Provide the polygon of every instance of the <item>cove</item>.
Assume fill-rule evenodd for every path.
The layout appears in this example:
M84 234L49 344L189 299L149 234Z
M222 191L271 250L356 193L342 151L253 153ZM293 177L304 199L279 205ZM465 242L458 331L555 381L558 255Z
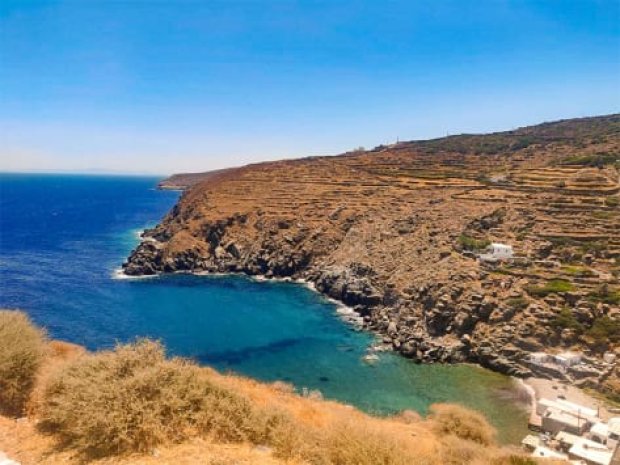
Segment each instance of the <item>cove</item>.
M372 334L355 331L336 316L336 306L320 295L299 284L268 281L260 282L241 276L205 276L173 275L142 279L114 279L114 272L138 241L136 233L158 221L175 203L179 193L155 190L156 178L88 176L29 175L0 175L0 307L24 309L54 337L81 344L92 350L111 347L116 343L147 337L161 339L171 354L186 356L224 371L231 371L266 381L284 380L299 388L318 389L327 398L339 400L376 414L390 414L406 408L425 413L434 402L456 402L483 411L498 429L502 442L518 442L524 434L527 422L526 412L512 401L516 393L514 382L507 377L473 366L416 365L394 354L384 352L376 363L369 365L361 359L374 338Z

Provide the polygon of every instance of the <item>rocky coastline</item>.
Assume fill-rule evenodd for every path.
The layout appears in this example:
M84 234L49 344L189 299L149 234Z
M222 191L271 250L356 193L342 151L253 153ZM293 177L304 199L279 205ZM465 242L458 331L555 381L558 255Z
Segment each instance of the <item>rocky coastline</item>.
M484 136L468 136L410 143L335 156L266 163L183 178L174 177L174 186L188 184L176 206L155 228L147 230L123 267L124 275L139 276L172 273L241 273L251 276L305 280L321 293L355 310L363 327L380 335L385 345L418 363L447 363L470 362L516 377L539 376L597 390L620 399L620 377L614 357L620 355L620 300L618 260L620 253L618 197L620 187L616 157L605 155L620 150L620 115L565 121ZM530 354L544 351L550 354L573 350L582 354L582 363L565 367L533 363ZM512 244L516 256L507 263L482 263L476 255L491 242Z
M360 318L353 318L362 328L380 336L384 346L418 363L474 363L504 374L521 378L536 376L567 381L570 374L583 381L577 385L592 387L612 374L613 366L602 367L604 372L594 372L594 380L576 370L567 373L532 366L527 360L528 353L544 349L544 345L531 339L515 341L515 347L509 344L513 341L507 338L508 347L497 351L498 339L474 341L469 331L475 321L486 321L494 324L509 321L513 310L501 305L493 296L466 292L466 282L485 278L488 272L482 270L478 276L473 274L453 276L455 282L450 288L439 282L418 288L409 288L403 296L395 291L393 286L378 287L375 283L376 273L368 266L353 264L349 267L332 266L322 269L308 265L311 261L303 254L286 254L272 248L262 249L255 255L243 254L242 249L233 242L222 244L214 239L225 232L218 226L206 234L213 239L213 251L207 258L196 253L184 253L171 258L164 258L165 242L160 242L161 235L159 227L144 232L142 241L123 265L123 273L128 276L149 276L166 273L219 274L241 274L262 279L278 279L306 283L312 289L354 311ZM411 306L420 306L420 314L411 313ZM518 292L508 293L508 299L521 296Z

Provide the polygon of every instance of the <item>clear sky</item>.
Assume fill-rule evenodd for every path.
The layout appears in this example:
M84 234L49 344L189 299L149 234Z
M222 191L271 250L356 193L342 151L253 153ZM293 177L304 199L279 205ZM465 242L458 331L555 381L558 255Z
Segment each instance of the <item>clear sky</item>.
M0 171L58 170L158 173L207 170L261 160L338 153L357 147L466 132L486 132L563 118L612 113L620 111L620 0L368 0L364 1L106 0L0 0Z

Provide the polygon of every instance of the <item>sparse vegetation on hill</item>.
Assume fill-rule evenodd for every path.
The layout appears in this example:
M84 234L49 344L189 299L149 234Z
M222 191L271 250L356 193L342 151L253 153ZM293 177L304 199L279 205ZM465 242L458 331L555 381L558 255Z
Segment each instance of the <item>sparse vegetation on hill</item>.
M561 164L568 165L577 165L597 167L602 167L606 165L611 165L620 163L620 154L616 153L611 153L599 152L599 153L588 155L580 155L570 156L562 159Z
M22 312L6 310L0 310L0 413L12 415L22 415L30 394L34 387L37 372L43 360L45 348L45 335L43 331L32 325L27 315Z
M459 236L459 243L464 250L476 251L480 251L485 249L486 247L490 245L491 241L484 239L477 239L467 235L463 234Z
M574 290L574 286L568 281L560 279L554 279L549 281L542 286L527 286L526 291L531 295L537 297L544 297L548 295L553 293L568 292Z

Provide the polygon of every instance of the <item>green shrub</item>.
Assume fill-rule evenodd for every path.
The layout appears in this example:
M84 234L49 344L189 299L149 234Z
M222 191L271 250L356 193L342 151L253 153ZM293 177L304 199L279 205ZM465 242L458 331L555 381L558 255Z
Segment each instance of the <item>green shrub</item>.
M615 216L614 212L608 211L594 211L591 216L597 219L606 220L611 219Z
M555 279L548 282L543 286L538 286L530 285L525 287L526 291L531 295L537 297L544 297L552 293L570 292L574 290L574 286L568 281L559 279Z
M10 415L22 415L25 405L32 391L38 369L42 363L45 352L45 337L44 332L33 324L25 313L17 311L0 310L0 412Z
M517 298L508 299L506 303L510 307L516 310L522 310L528 307L529 303L525 298L521 297L517 297Z
M586 336L592 338L596 346L606 346L610 343L616 343L620 342L620 322L617 321L607 316L604 316L595 320L591 328L586 331Z
M563 308L558 315L557 315L551 320L550 324L553 328L562 329L570 329L575 330L579 334L583 333L584 329L583 325L575 318L571 311L567 308Z
M608 243L605 241L587 241L579 243L579 249L584 253L598 253L603 251L608 248Z
M576 165L598 167L602 167L606 165L611 165L617 163L620 159L620 155L613 153L606 153L602 152L596 154L571 156L566 158L562 160L561 164L568 165Z
M610 196L605 198L605 204L610 207L617 207L620 203L620 199L617 197Z
M562 267L562 271L567 274L574 276L579 276L583 277L595 275L593 271L586 267L575 265L567 265Z
M595 302L600 302L605 303L611 305L616 305L620 304L620 290L616 289L611 289L607 286L602 286L596 291L591 293L587 295L588 300Z
M492 243L488 240L479 240L467 235L463 234L459 236L459 243L463 249L475 251L479 250L483 250Z

